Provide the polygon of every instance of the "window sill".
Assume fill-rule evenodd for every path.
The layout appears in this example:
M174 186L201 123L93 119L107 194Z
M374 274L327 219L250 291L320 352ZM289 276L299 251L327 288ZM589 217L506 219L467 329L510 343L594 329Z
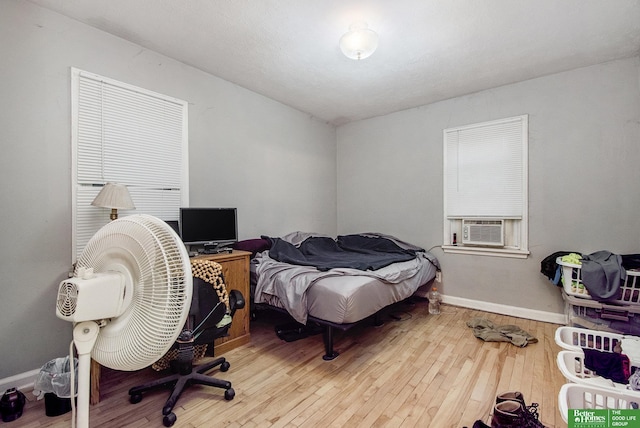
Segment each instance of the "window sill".
M530 253L528 250L500 248L480 247L463 246L443 245L442 248L445 253L474 255L498 257L526 259Z

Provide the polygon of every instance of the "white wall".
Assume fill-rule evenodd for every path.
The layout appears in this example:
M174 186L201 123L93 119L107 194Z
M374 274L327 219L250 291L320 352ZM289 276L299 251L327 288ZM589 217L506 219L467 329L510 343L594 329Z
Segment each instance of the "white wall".
M442 128L522 114L530 114L530 259L518 260L447 254L434 250L444 266L444 294L551 312L562 312L560 292L539 273L539 261L557 250L640 252L640 192L636 191L640 176L640 60L636 58L545 77L347 125L335 128L283 105L168 58L20 0L0 1L0 94L4 103L0 117L0 179L4 183L0 192L4 212L0 226L0 358L0 379L38 368L50 359L65 354L71 337L71 326L54 315L55 290L71 265L70 112L69 67L73 66L189 101L191 206L238 206L241 239L266 234L275 236L295 230L311 230L330 234L369 231L387 232L428 248L442 243Z
M3 104L0 120L0 180L3 184L0 195L3 212L0 228L0 354L0 379L39 368L49 360L66 354L71 337L71 325L55 317L55 300L58 283L64 278L71 265L71 221L70 66L75 67L189 101L190 201L192 206L238 206L240 238L248 238L265 234L275 236L298 229L334 234L336 230L336 201L335 128L288 107L141 47L20 0L3 0L0 4L0 92Z
M433 250L442 263L444 279L442 290L445 295L556 313L563 312L561 293L540 272L540 261L555 251L567 250L588 253L606 249L618 254L640 253L640 109L639 58L636 57L535 79L388 115L344 125L338 128L338 233L374 230L394 234L427 248L442 244L443 228L442 131L446 128L524 114L529 114L529 259L522 260L450 254L444 254L440 248Z

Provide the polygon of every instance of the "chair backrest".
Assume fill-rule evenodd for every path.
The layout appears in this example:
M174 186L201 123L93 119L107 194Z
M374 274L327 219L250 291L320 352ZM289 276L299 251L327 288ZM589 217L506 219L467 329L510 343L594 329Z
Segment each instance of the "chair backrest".
M221 302L218 295L211 284L199 278L194 278L194 288L190 313L191 327L197 336L196 343L211 343L215 338L220 337L226 332L218 330L217 325L224 317L227 312L225 304Z
M211 344L214 339L225 336L230 326L216 327L229 311L229 296L225 285L221 267L218 263L205 260L192 260L193 284L193 294L190 312L189 328L193 330L196 337L195 342Z

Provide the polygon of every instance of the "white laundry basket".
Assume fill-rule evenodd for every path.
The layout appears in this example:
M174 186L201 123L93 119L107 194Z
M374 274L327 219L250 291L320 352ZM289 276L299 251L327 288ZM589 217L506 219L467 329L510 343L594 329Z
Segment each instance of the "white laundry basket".
M622 339L626 336L621 334L581 328L566 326L562 326L556 329L555 336L555 341L557 345L566 350L580 351L584 348L594 349L605 352L614 352L615 344L621 344Z
M630 304L623 305L602 303L595 300L577 297L569 295L563 289L562 294L565 305L566 324L570 326L602 331L607 331L620 334L633 335L640 336L640 305Z
M582 348L592 349L603 352L614 352L616 345L620 345L622 353L628 356L633 369L640 367L640 337L635 336L596 330L565 326L561 326L556 329L555 336L555 341L557 345L566 350L582 353Z
M586 368L584 362L584 353L581 351L569 351L565 350L559 352L557 356L557 364L558 368L568 382L585 384L619 390L627 390L627 385L615 382L607 378L600 376L596 373ZM629 390L629 392L636 394L640 400L640 391Z
M637 409L640 402L640 395L636 396L624 391L616 390L589 385L570 383L562 386L558 396L558 408L564 421L568 422L569 409Z
M579 297L585 299L592 299L588 291L585 287L582 280L581 265L562 261L562 257L558 257L555 262L561 267L563 291L568 295ZM640 305L640 271L632 270L626 270L626 278L620 286L620 294L618 299L609 302L620 305Z

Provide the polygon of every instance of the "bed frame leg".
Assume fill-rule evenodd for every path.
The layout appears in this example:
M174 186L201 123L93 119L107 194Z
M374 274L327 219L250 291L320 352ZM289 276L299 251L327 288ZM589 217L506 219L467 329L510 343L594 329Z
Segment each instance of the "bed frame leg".
M325 354L322 358L326 361L334 360L339 354L338 352L334 351L333 346L333 327L329 325L326 325L323 334L323 338L325 349Z
M385 324L384 323L384 322L380 313L381 312L376 312L373 319L374 323L374 326L379 327Z

